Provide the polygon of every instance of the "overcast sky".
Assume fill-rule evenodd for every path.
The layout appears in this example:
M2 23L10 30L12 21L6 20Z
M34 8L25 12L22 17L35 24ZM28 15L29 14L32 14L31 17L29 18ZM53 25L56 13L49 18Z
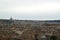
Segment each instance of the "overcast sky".
M59 19L60 19L60 0L0 0L0 20L2 18L3 19L8 18L9 19L11 17L15 19L24 19L22 20L26 19L30 20L28 19L33 20L46 19L56 19L54 20Z

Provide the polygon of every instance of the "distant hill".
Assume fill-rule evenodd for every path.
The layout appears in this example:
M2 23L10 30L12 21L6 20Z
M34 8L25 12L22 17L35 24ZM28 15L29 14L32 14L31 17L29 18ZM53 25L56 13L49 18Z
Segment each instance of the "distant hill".
M42 20L44 21L40 20L16 20L4 19L0 19L0 22L7 23L17 22L18 23L39 23L37 24L44 23L60 23L60 20Z

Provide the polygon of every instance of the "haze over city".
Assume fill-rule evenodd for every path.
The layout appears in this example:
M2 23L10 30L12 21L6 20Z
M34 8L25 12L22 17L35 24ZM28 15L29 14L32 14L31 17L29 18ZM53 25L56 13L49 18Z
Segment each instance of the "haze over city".
M14 19L18 19L22 20L20 19L25 20L43 20L41 19L46 20L55 20L59 19L60 21L60 0L0 0L0 19L9 19L11 17Z

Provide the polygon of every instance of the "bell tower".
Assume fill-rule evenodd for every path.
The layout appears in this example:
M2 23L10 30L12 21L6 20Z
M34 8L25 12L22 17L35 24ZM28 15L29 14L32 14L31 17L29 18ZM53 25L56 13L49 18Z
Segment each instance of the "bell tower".
M11 17L10 20L11 21L14 19Z

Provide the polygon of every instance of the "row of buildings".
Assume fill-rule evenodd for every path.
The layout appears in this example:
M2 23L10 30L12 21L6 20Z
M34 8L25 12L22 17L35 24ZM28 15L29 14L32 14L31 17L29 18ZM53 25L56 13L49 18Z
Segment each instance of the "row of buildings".
M37 20L39 21L35 20L15 20L9 19L11 20L5 19L0 19L0 40L60 40L60 21L58 20L51 20L45 21L41 21Z

